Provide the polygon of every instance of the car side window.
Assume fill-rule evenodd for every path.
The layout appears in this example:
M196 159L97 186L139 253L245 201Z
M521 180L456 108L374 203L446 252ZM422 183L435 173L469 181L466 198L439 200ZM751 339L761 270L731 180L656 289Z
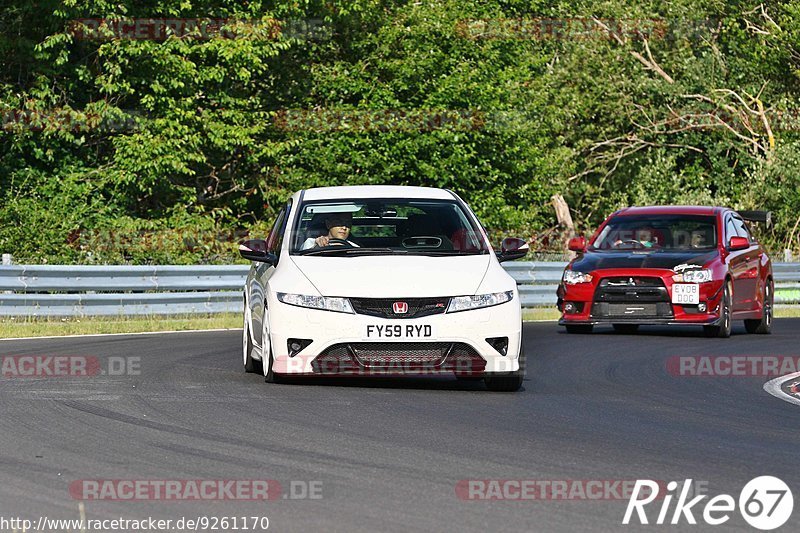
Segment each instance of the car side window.
M726 216L725 231L725 240L724 244L727 248L730 242L730 239L735 236L739 236L737 229L730 215Z
M280 250L284 235L289 212L291 208L291 200L279 213L267 239L267 251L274 254L278 257L280 256Z
M751 235L743 219L736 216L731 216L738 235L747 238L749 242L755 242Z

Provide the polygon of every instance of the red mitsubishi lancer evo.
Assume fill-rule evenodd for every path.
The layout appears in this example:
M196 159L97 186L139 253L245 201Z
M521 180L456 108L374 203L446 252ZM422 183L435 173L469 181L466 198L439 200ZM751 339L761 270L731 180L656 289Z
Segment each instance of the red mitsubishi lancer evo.
M743 320L747 333L770 333L773 315L774 287L771 261L765 250L752 236L745 221L771 223L771 213L764 211L734 211L728 208L691 206L627 207L610 215L597 230L588 244L583 237L572 238L568 247L579 255L567 265L558 288L558 307L563 315L559 322L570 333L590 333L596 324L609 324L619 332L633 333L642 324L683 325L701 325L707 336L728 338L731 333L733 320Z

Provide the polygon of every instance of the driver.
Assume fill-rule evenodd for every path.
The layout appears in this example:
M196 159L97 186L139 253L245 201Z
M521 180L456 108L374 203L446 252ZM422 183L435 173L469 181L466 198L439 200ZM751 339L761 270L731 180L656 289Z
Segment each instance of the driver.
M707 246L706 241L706 232L702 230L696 230L691 232L691 248L704 248Z
M301 249L304 250L316 247L324 247L329 245L331 239L338 239L346 242L353 247L358 247L357 243L347 240L352 226L352 213L346 212L344 213L333 213L325 219L326 228L328 229L328 234L317 237L310 237L304 241Z
M658 245L658 238L653 235L653 231L648 228L636 230L636 239L627 239L617 238L613 245L615 247L632 242L638 242L642 247L651 248Z
M649 248L655 246L658 242L656 238L654 238L653 233L650 229L641 229L637 234L637 239L644 247Z

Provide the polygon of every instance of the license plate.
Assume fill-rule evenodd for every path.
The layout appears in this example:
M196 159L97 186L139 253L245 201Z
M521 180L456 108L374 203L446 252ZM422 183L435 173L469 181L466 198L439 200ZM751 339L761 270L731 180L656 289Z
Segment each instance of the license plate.
M428 324L409 324L374 324L366 325L365 338L370 339L418 339L431 338L433 335L432 326Z
M672 287L672 303L677 304L699 304L699 284L674 284Z

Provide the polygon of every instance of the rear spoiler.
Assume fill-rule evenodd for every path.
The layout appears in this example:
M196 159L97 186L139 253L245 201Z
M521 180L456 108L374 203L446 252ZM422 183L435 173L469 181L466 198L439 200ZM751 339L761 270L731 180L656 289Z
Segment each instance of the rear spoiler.
M772 212L768 211L756 210L744 210L742 211L737 211L742 217L744 219L748 221L765 223L768 228L772 226Z

